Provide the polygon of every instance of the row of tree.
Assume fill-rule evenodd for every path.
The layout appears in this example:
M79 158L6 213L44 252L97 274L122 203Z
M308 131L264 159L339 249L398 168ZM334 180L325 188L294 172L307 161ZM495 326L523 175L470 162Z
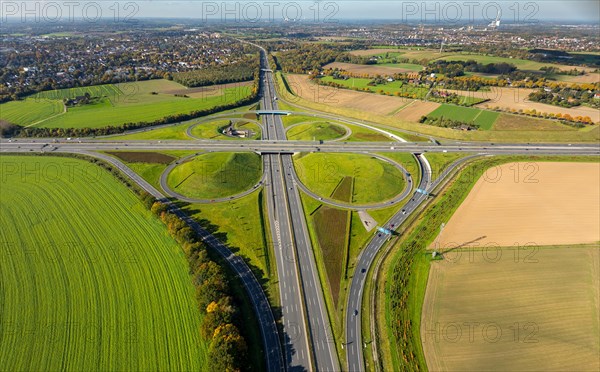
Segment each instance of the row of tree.
M188 87L194 87L245 81L252 80L259 67L259 56L256 55L245 58L238 62L223 66L210 67L186 72L175 73L166 77Z
M479 63L474 60L460 61L454 61L438 60L433 63L428 65L427 68L427 73L440 73L445 75L450 78L460 76L464 76L466 72L474 72L494 74L507 75L517 70L516 66L512 64L502 62L500 63L495 63L483 64Z
M231 288L225 270L211 258L206 246L200 239L196 232L170 210L169 205L154 200L150 209L156 215L165 223L170 234L181 245L188 260L190 272L196 291L196 297L199 309L203 313L200 331L202 337L209 342L208 370L217 371L240 371L246 367L248 347L244 338L239 330L240 320L240 310L233 297ZM153 199L146 197L146 206Z
M278 64L284 72L291 73L306 73L321 70L322 66L335 61L342 55L345 48L341 46L320 44L303 44L296 49L279 52L277 56L277 60Z
M553 89L544 89L531 93L528 98L532 101L555 105L568 108L572 107L579 106L583 103L591 107L600 108L600 99L596 98L595 93L591 91L585 91L556 87Z
M442 116L438 117L432 117L422 116L419 121L419 123L424 124L445 128L459 129L464 130L480 130L480 126L473 122L466 122L458 120L449 119Z

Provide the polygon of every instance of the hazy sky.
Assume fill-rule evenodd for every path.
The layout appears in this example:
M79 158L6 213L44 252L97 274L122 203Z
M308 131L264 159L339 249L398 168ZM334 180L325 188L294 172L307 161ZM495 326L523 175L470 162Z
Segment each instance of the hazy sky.
M567 0L517 1L513 0L491 1L460 0L454 1L401 1L391 0L385 1L353 0L331 1L277 1L273 0L245 1L201 1L141 0L119 1L118 13L113 0L80 1L72 0L13 1L3 0L0 3L0 17L26 17L30 20L37 15L42 19L68 18L73 16L93 18L100 14L104 18L117 16L133 18L157 17L211 19L224 20L235 22L251 22L300 18L319 21L353 19L385 19L402 21L413 20L426 22L443 21L449 22L489 19L495 18L500 8L503 22L526 22L532 20L555 20L600 22L600 2L596 0Z

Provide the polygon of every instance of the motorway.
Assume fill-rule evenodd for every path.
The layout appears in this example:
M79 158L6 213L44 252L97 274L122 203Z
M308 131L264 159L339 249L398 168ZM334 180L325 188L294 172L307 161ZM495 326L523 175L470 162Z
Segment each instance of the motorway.
M340 369L330 324L306 223L299 193L296 182L292 158L289 153L264 155L265 167L268 173L267 180L268 208L273 240L278 246L275 250L277 258L281 301L283 309L284 331L284 347L289 369L297 369L328 371L335 371ZM272 73L269 69L266 52L261 48L261 64L263 71L261 78L261 110L278 110ZM265 139L286 142L286 135L280 115L263 115L265 134ZM293 340L285 328L294 322L297 332ZM280 249L287 253L282 261Z
M290 370L336 371L341 369L335 346L299 192L303 190L313 197L320 197L304 187L295 172L291 155L298 152L371 153L399 152L416 154L421 171L419 188L430 191L465 162L477 156L494 155L600 155L600 144L512 144L451 142L441 145L429 142L417 143L402 142L399 137L386 132L393 142L350 142L338 141L321 143L312 141L287 141L280 115L262 115L263 140L259 141L226 141L204 140L182 141L124 141L107 137L100 139L0 139L0 152L56 152L79 153L97 157L113 164L152 195L162 200L166 200L164 195L116 159L95 151L134 150L190 150L200 152L232 151L239 152L255 152L263 155L263 178L261 182L265 189L270 227L278 274L283 334L279 338L276 324L265 294L245 262L173 205L172 210L202 236L205 242L222 255L240 277L248 292L259 322L269 371ZM361 306L366 276L376 255L387 241L388 236L376 234L359 255L348 293L345 320L345 339L343 343L347 358L347 371L360 371L365 370L361 329ZM451 164L436 180L432 180L431 168L424 155L429 152L440 152L474 154ZM261 110L278 110L272 73L265 68L261 77ZM388 224L398 227L423 204L427 197L415 192L404 208L391 218ZM404 170L409 187L388 203L399 203L413 192L411 177ZM261 65L268 66L264 50L261 55ZM254 190L249 190L233 197L241 197ZM336 205L336 200L321 200ZM357 124L341 118L335 119ZM224 117L216 114L210 118Z
M399 152L408 153L446 152L494 154L499 155L600 155L600 144L576 144L570 145L548 144L487 144L471 143L444 145L437 145L432 143L366 142L332 142L321 144L310 141L287 141L283 140L265 141L247 141L243 143L236 141L189 141L185 140L159 141L121 141L89 140L71 141L52 138L20 139L0 139L0 152L42 152L104 151L125 150L144 150L149 151L172 150L246 152L250 151L262 154L290 154L301 152L369 153L376 152Z

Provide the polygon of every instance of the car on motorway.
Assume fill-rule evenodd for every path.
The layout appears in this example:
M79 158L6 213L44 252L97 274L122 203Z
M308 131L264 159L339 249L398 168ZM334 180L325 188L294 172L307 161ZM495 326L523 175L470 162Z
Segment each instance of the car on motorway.
M366 271L365 267L364 269L363 267L361 270L361 273L365 273Z
M403 216L404 215L406 214L406 210L403 209L402 212Z
M356 308L353 313L355 317L356 316L358 315L358 311Z

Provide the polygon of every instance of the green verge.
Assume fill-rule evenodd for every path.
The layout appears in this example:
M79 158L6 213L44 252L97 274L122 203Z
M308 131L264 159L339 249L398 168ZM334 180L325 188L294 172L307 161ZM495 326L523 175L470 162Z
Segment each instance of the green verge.
M378 311L377 317L379 336L380 355L385 368L395 370L427 370L420 339L420 326L422 306L429 273L430 255L424 250L434 239L442 222L447 222L458 207L467 196L475 183L488 168L509 162L520 161L547 161L582 162L599 161L598 157L568 156L500 156L476 160L469 164L457 177L444 187L444 191L439 198L433 200L416 220L408 226L403 226L402 237L393 247L389 255L385 260L377 280L380 290L377 294ZM390 345L397 345L392 349Z
M226 202L207 204L187 204L182 209L208 231L229 247L232 251L244 259L261 283L269 298L270 303L274 306L278 306L279 300L275 260L266 236L268 222L264 213L263 206L264 193L261 189L242 198Z
M0 238L3 257L0 263L1 325L10 325L11 331L5 328L0 341L0 359L3 365L15 370L206 370L208 346L199 333L201 317L198 311L186 261L180 247L168 234L162 223L147 211L136 195L125 187L104 169L79 159L59 157L0 156L2 179L0 190Z
M299 124L290 129L287 133L287 137L289 140L308 141L321 140L325 141L337 139L342 137L346 134L346 130L340 126L329 122L321 121L314 121L314 122Z
M545 131L533 130L496 131L492 130L472 131L463 131L420 124L403 120L397 117L393 117L378 115L368 112L347 108L342 108L314 102L298 97L286 87L287 83L280 71L275 74L279 97L283 100L287 100L305 108L316 110L350 118L362 120L376 126L382 125L418 133L424 135L455 140L505 142L526 143L552 142L561 143L596 142L600 140L600 126L596 125L572 131L556 130L558 131L549 130Z

